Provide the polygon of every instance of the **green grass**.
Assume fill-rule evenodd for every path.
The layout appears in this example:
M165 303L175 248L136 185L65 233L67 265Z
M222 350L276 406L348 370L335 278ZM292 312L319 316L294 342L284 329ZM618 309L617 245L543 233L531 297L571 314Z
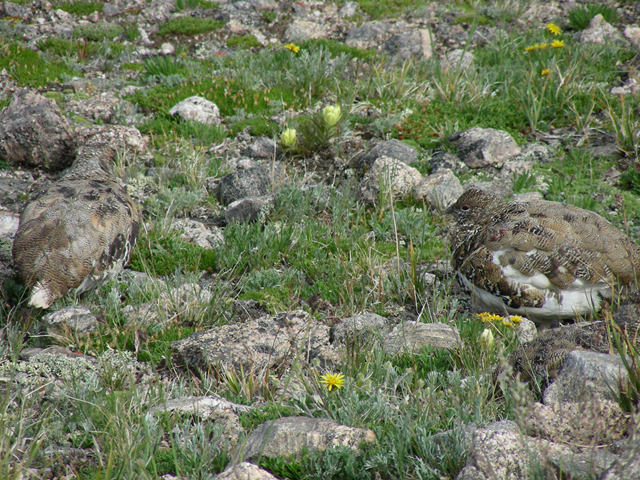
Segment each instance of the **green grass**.
M616 23L618 20L618 16L615 8L602 3L588 3L588 4L575 7L569 11L568 16L569 25L575 30L583 30L587 28L591 20L598 14L602 15L604 19L607 23Z
M76 15L80 17L88 15L94 12L102 13L104 2L101 1L81 0L80 1L70 2L61 2L56 4L54 8L60 9L68 13Z
M226 43L228 47L233 48L245 49L258 48L262 46L254 36L250 34L244 35L235 35L229 38Z
M0 55L0 69L6 69L11 77L21 86L38 87L46 86L48 83L60 81L61 77L65 75L72 75L74 72L67 67L61 62L57 61L43 61L40 54L29 49L24 48L14 42L1 47L5 55Z
M76 39L84 39L96 42L101 42L105 40L109 40L111 41L121 36L124 32L124 28L118 24L112 23L99 23L76 27L73 32L73 37Z
M158 36L181 35L189 36L201 34L220 29L226 22L207 18L187 17L177 17L169 20L161 26L158 32Z

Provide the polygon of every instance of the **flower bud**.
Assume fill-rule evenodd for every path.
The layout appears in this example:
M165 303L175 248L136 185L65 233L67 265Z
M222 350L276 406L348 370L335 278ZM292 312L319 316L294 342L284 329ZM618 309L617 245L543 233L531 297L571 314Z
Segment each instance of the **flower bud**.
M480 337L480 341L483 346L488 350L489 350L493 347L494 343L494 338L493 334L490 329L484 329Z
M338 123L341 117L341 111L340 106L326 106L323 111L323 115L324 119L328 126L332 126Z
M295 129L287 128L282 132L281 137L281 142L284 147L289 147L293 145L295 143L296 139L296 131Z

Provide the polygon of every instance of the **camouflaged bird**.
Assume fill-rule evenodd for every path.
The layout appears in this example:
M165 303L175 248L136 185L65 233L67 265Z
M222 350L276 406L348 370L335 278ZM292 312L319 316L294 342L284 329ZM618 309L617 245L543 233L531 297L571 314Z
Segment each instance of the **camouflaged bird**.
M524 315L545 326L558 323L558 319L571 318L599 310L603 298L609 298L619 287L635 282L640 274L640 248L623 233L597 214L572 206L543 200L503 203L495 196L476 188L470 188L447 210L455 217L457 224L451 233L452 264L462 284L471 291L473 300L481 309L501 314L507 313Z
M138 236L140 219L137 207L115 175L113 160L114 150L97 136L81 147L73 164L56 182L36 193L26 205L21 215L20 225L15 237L12 254L19 275L26 286L32 288L28 305L40 308L47 308L55 301L71 291L78 294L100 286L115 276L128 261Z

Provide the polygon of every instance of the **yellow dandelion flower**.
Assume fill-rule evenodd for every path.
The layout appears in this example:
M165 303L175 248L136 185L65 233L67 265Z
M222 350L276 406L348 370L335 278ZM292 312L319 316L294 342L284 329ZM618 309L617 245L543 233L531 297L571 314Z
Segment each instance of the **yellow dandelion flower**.
M546 29L551 33L556 36L560 35L562 32L561 28L559 26L552 23L550 23L546 25Z
M560 48L565 46L565 42L561 40L554 40L551 44L552 47L555 48Z
M329 373L321 376L320 383L323 383L330 392L334 387L338 389L344 386L345 379L344 375L338 373Z
M540 44L535 44L531 46L527 47L525 47L525 51L532 51L537 50L546 49L548 45L547 43L538 43Z
M286 48L295 53L298 53L300 49L300 47L292 43L288 44L283 47Z
M499 315L486 312L484 312L476 314L477 319L478 318L484 323L496 321L499 321L503 319L503 317Z
M547 69L542 70L541 72L541 76L545 76L550 74L551 70L547 68Z
M518 315L511 315L510 318L511 321L516 324L520 323L522 321L522 317Z

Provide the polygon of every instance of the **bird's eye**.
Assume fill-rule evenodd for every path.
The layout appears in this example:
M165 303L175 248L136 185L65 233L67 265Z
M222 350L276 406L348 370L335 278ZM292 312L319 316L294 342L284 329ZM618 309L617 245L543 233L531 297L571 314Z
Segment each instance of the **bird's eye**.
M471 207L467 204L464 205L460 208L464 211L468 211L470 208Z

